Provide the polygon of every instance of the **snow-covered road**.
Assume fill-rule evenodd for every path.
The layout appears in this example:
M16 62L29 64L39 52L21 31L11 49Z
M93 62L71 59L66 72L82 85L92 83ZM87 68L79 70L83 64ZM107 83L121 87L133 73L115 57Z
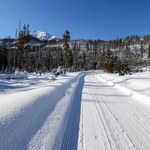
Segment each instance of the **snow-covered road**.
M93 73L85 75L85 81L82 93L81 109L80 122L79 136L78 143L78 150L106 150L104 149L112 150L132 150L136 149L141 150L150 150L150 142L149 144L150 138L150 108L147 106L134 100L131 96L121 92L113 86L109 85L105 82L96 77Z

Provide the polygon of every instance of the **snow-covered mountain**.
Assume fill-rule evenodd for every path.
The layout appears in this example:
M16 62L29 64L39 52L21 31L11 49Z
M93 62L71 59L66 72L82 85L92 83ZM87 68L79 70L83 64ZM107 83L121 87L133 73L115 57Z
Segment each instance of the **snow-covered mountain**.
M57 36L49 34L50 33L39 31L33 31L35 32L31 33L32 36L42 41L47 41L54 40L58 40L59 38Z

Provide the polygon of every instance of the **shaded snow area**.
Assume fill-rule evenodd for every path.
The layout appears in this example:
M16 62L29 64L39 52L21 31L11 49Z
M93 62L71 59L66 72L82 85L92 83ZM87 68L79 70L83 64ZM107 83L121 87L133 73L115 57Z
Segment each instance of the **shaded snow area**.
M3 91L1 88L0 101L0 149L5 150L12 149L10 150L29 149L37 149L35 150L43 149L60 149L61 144L64 134L67 123L72 105L76 92L76 88L80 79L83 75L79 73L73 73L75 74L70 74L63 77L58 77L55 81L39 79L40 80L34 79L34 78L22 81L17 81L13 80L9 81L1 81L1 85L4 89ZM25 86L20 84L24 83ZM39 81L41 83L35 83ZM28 85L31 84L31 86Z
M150 78L150 74L147 72L138 73L130 75L120 76L116 74L108 74L101 71L87 71L89 72L68 73L64 76L58 76L54 81L50 74L46 74L41 76L37 76L32 74L28 74L28 78L21 80L13 79L7 80L1 79L0 82L0 150L77 150L149 150L150 148L150 97L149 92L150 86L149 82Z

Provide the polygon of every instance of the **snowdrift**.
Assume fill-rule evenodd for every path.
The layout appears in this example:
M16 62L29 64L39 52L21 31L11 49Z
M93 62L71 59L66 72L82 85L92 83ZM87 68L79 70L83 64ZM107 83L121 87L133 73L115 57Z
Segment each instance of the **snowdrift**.
M105 75L96 75L98 79L99 78L101 80L102 80L111 86L112 86L118 89L122 92L126 94L127 95L133 96L131 97L135 99L135 100L148 106L150 106L150 97L145 95L141 93L128 88L120 84L117 83L124 82L128 79L129 81L129 76L127 79L125 76L123 80L123 78L121 79L117 79L116 75L115 77L113 77L108 75L107 74L105 79ZM132 79L132 76L131 77Z
M17 72L11 73L0 74L0 79L27 79L28 77L27 73L25 72L15 71Z
M78 85L79 79L84 75L81 73L75 73L69 75L65 77L61 77L54 81L47 84L43 87L32 90L20 92L14 94L2 95L0 98L0 149L4 150L9 149L13 150L20 149L45 149L43 150L50 149L59 149L63 138L64 132L69 114L70 108L73 102L72 98L76 91Z

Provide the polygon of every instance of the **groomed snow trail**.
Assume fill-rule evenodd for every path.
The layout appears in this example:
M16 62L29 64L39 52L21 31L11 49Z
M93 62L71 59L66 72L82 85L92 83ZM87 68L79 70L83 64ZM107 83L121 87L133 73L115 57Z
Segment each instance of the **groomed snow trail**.
M134 94L116 88L115 84L111 84L105 80L101 78L97 72L91 72L93 71L85 73L71 73L65 76L58 77L57 80L52 81L47 79L38 81L38 83L32 80L27 81L28 83L20 89L14 82L14 88L8 89L9 86L12 87L12 83L8 82L7 87L3 86L4 94L1 91L0 98L0 150L74 150L78 149L79 150L150 150L150 107L142 102L142 98L137 100ZM19 81L17 84L23 83ZM4 85L2 81L2 85Z
M81 150L149 150L150 148L150 108L147 106L134 100L132 96L121 92L117 89L103 81L96 77L94 73L91 72L86 75L84 80L85 80L82 92L81 110L80 119L80 125L78 141L78 149Z

